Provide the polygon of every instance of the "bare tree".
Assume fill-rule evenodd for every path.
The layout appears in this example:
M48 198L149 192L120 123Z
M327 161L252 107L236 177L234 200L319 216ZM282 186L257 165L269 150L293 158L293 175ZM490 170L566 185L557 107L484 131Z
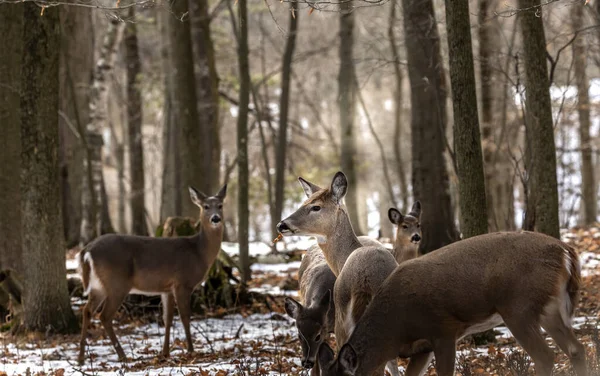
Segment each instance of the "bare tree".
M350 187L345 199L352 225L357 235L364 234L360 221L358 203L358 184L355 159L357 158L354 121L356 108L355 88L356 88L354 81L355 71L353 56L354 36L353 37L354 25L354 13L352 12L353 2L348 1L341 4L341 11L339 16L340 24L339 36L340 40L339 58L340 62L338 77L339 114L341 133L341 168L348 180Z
M436 24L432 0L402 0L408 68L411 91L412 170L413 196L421 201L425 208L435 208L435 210L425 209L420 217L423 228L423 240L420 246L422 252L433 251L457 239L450 197L448 175L444 153L446 149L445 141L446 121L446 91L440 49L440 39Z
M487 233L488 229L484 177L476 93L476 88L470 28L469 5L468 0L446 0L446 15L448 38L450 74L452 90L454 122L454 149L456 157L457 174L459 179L460 228L464 238Z
M0 32L3 37L0 40L0 50L4 52L0 62L0 123L2 123L3 134L0 138L0 163L2 170L0 177L0 188L3 192L0 196L0 235L0 268L10 268L21 271L21 196L19 181L21 168L20 157L21 152L20 129L20 70L22 50L23 4L6 4L0 7Z
M533 220L537 231L559 238L558 199L556 169L556 156L547 64L546 58L547 54L545 36L541 11L540 0L519 0L518 5L522 10L519 16L523 42L523 50L526 80L526 126L529 158L527 167L529 170L528 191L535 194L528 196L532 203L527 210L533 209L534 213L527 213Z
M583 223L588 225L596 222L597 210L597 186L595 182L593 161L592 156L592 144L590 136L590 129L591 125L590 114L589 81L586 70L587 62L587 48L582 34L576 36L572 46L574 63L574 71L577 88L577 108L579 119L579 131L582 163L581 167L582 181L582 191ZM573 29L577 32L576 30L584 25L584 19L583 15L584 7L582 4L574 4L571 13Z
M65 252L61 215L58 158L57 152L59 139L58 130L58 84L60 30L58 6L45 9L44 17L40 17L40 8L34 3L25 3L23 15L23 53L21 63L21 163L21 208L22 212L21 233L28 235L23 237L24 297L23 327L28 331L40 331L73 332L78 326L70 304L66 281Z
M135 22L131 22L127 24L125 32L126 64L127 64L127 111L128 119L127 123L128 131L129 159L130 183L130 202L132 222L131 230L133 234L142 235L148 235L148 231L145 218L145 189L144 166L143 140L142 125L142 102L139 84L141 69L141 63L138 48L137 27ZM135 8L129 8L129 17L133 19L135 16Z

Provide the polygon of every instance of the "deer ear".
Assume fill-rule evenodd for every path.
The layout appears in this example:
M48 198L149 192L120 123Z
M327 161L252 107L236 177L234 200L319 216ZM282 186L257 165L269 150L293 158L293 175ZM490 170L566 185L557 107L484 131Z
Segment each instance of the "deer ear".
M413 205L409 214L417 218L420 218L421 212L421 205L420 201L415 201Z
M404 217L400 212L400 211L395 208L390 208L388 212L388 217L391 222L396 225L398 225L403 222L404 218Z
M326 315L328 312L330 308L331 300L331 294L332 296L331 290L327 290L327 292L321 298L319 306L321 311Z
M190 186L188 187L191 199L194 204L200 207L202 206L202 202L208 197L205 194L197 190L194 187Z
M335 355L333 351L329 345L325 342L322 342L318 350L318 357L319 363L322 367L326 367L328 366L334 361Z
M225 198L227 191L227 184L224 184L224 185L215 196L222 200Z
M357 355L355 351L350 344L347 343L343 346L338 355L338 360L345 374L349 374L354 375L357 369L358 365L358 359Z
M318 191L322 190L322 188L306 180L301 177L298 178L298 179L307 197L311 196Z
M298 319L297 318L302 309L302 305L298 302L291 298L287 297L286 299L285 297L285 309L287 314L294 319Z
M339 205L346 194L347 193L348 183L347 179L344 173L339 170L335 175L332 181L330 190L332 195L333 200Z

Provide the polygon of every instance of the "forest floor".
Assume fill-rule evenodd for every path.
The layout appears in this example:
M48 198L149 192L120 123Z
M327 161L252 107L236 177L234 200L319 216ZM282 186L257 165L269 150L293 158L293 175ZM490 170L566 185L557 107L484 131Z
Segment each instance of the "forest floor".
M14 337L0 333L0 375L109 375L116 374L139 375L265 375L274 374L309 375L300 366L301 351L293 321L283 311L283 296L297 296L294 283L299 265L298 260L286 263L258 263L253 265L253 279L249 287L252 291L268 294L269 298L263 302L228 310L216 309L192 319L192 334L196 351L189 355L185 350L185 335L180 321L176 316L172 336L171 357L161 361L158 356L162 346L164 329L160 322L161 313L155 309L141 315L133 314L125 305L116 318L116 333L129 359L126 365L119 363L115 352L98 320L94 320L90 330L86 363L82 368L76 362L79 345L79 335ZM598 322L600 318L600 227L583 229L573 229L563 232L563 240L574 246L580 254L583 278L582 295L574 319L577 335L587 347L591 375L600 375L600 331ZM457 373L463 376L480 375L509 375L534 374L532 362L523 353L506 328L499 327L495 343L477 346L470 339L460 342L457 358ZM571 375L570 364L562 352L556 351L555 375ZM73 298L72 303L77 314L84 302L79 298ZM255 253L264 255L267 247L254 247ZM400 358L398 362L401 372L406 365L406 360ZM67 260L67 268L73 268L75 260ZM435 375L435 370L431 366L428 375ZM235 254L234 245L228 245Z

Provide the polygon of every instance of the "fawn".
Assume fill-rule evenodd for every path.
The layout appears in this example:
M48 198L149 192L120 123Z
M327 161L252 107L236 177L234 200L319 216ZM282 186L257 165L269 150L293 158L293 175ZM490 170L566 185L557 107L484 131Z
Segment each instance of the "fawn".
M83 364L84 360L87 331L91 316L100 308L100 320L112 342L120 361L126 361L126 356L113 330L112 319L125 298L129 294L160 295L163 303L163 317L165 325L165 340L163 345L162 356L169 357L170 332L174 313L174 305L176 301L186 336L188 353L194 351L190 329L191 307L191 295L195 287L202 282L221 248L223 229L223 203L228 185L224 185L215 196L209 197L190 186L189 191L192 200L200 209L200 230L198 234L186 237L164 238L110 234L101 236L86 246L78 255L84 289L89 301L84 305L80 346L79 363Z

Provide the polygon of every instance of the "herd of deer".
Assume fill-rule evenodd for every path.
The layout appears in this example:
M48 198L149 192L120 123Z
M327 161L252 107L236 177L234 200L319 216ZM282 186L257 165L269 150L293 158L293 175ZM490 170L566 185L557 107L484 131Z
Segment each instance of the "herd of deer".
M580 285L580 264L576 252L567 244L546 235L530 232L510 232L492 233L462 240L420 257L417 251L421 236L420 224L421 204L417 201L406 216L393 208L389 210L389 220L398 226L394 248L390 250L374 239L355 235L343 202L348 186L345 175L338 171L328 188L322 188L301 178L300 182L308 198L299 209L276 226L282 236L315 236L318 243L308 250L302 260L299 273L301 303L287 297L284 310L295 320L302 348L302 365L314 375L382 375L386 367L393 376L398 374L397 357L411 358L405 373L409 376L423 375L434 355L437 375L454 375L457 341L467 335L487 330L504 323L532 359L539 375L552 375L554 354L542 335L542 327L568 356L578 376L587 376L585 348L575 337L571 323ZM170 332L176 301L185 331L188 351L193 351L190 329L190 299L193 289L200 283L219 252L223 233L222 206L226 191L226 186L210 198L190 187L191 200L200 207L200 232L193 237L156 238L106 234L91 243L78 255L88 303L84 306L79 362L84 362L87 329L91 315L100 309L100 319L121 361L127 359L112 328L112 318L128 293L162 295L165 338L162 355L168 357ZM331 332L335 333L338 357L325 341Z

